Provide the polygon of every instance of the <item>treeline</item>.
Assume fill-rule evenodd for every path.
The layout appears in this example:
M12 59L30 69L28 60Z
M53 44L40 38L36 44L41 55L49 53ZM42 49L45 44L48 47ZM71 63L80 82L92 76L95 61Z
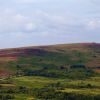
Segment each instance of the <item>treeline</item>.
M44 64L43 66L38 68L39 69L30 69L28 68L24 69L24 66L21 65L17 65L17 69L16 76L35 76L33 75L38 76L50 77L55 78L63 78L78 79L84 79L92 76L95 75L95 72L90 69L87 69L85 65L81 64L75 65L69 66L71 67L61 66L47 65Z

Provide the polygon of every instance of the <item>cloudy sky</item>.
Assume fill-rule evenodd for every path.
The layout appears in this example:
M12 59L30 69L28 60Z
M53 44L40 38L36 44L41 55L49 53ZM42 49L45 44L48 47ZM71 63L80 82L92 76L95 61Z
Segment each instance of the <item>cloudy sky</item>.
M0 0L0 48L18 47L25 46L39 45L56 44L64 43L91 42L100 42L100 0Z

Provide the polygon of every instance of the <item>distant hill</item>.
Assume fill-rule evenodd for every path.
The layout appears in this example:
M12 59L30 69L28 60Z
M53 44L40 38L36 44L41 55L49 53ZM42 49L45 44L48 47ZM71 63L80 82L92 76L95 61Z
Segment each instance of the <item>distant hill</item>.
M0 52L0 76L4 76L15 75L16 73L19 75L37 75L51 77L63 76L66 77L72 77L70 74L72 75L75 70L79 70L78 68L82 69L82 66L84 66L83 71L84 73L84 67L87 72L85 74L89 71L86 70L89 70L100 73L100 44L98 43L78 43L76 44L63 44L57 45L41 46L25 47L19 48L5 49L1 49ZM71 69L71 66L79 66L74 68L76 69ZM76 76L76 73L75 74Z

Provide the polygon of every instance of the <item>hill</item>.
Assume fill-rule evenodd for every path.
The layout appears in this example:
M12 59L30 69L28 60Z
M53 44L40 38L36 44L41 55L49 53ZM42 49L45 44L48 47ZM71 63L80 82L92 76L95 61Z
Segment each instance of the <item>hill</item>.
M77 44L65 44L57 45L41 46L25 47L21 48L3 49L0 50L0 100L52 100L100 100L100 44L94 43L79 43Z
M100 70L100 44L98 43L78 43L76 44L63 44L57 45L41 46L25 47L19 48L5 49L1 49L0 52L0 76L4 76L15 75L16 73L20 75L37 75L51 77L56 77L61 76L68 77L72 77L75 75L70 76L72 74L76 71L74 70L78 70L84 74L84 69L86 72L85 74L90 71L98 72L99 74ZM77 68L73 68L73 67L78 66ZM76 73L74 74L77 75Z

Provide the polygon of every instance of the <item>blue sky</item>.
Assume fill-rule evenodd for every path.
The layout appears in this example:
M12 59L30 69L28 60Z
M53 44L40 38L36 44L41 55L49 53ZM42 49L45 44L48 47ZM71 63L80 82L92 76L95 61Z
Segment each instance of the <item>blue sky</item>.
M0 0L0 48L18 47L25 46L43 45L54 44L69 43L88 42L100 42L100 0Z

